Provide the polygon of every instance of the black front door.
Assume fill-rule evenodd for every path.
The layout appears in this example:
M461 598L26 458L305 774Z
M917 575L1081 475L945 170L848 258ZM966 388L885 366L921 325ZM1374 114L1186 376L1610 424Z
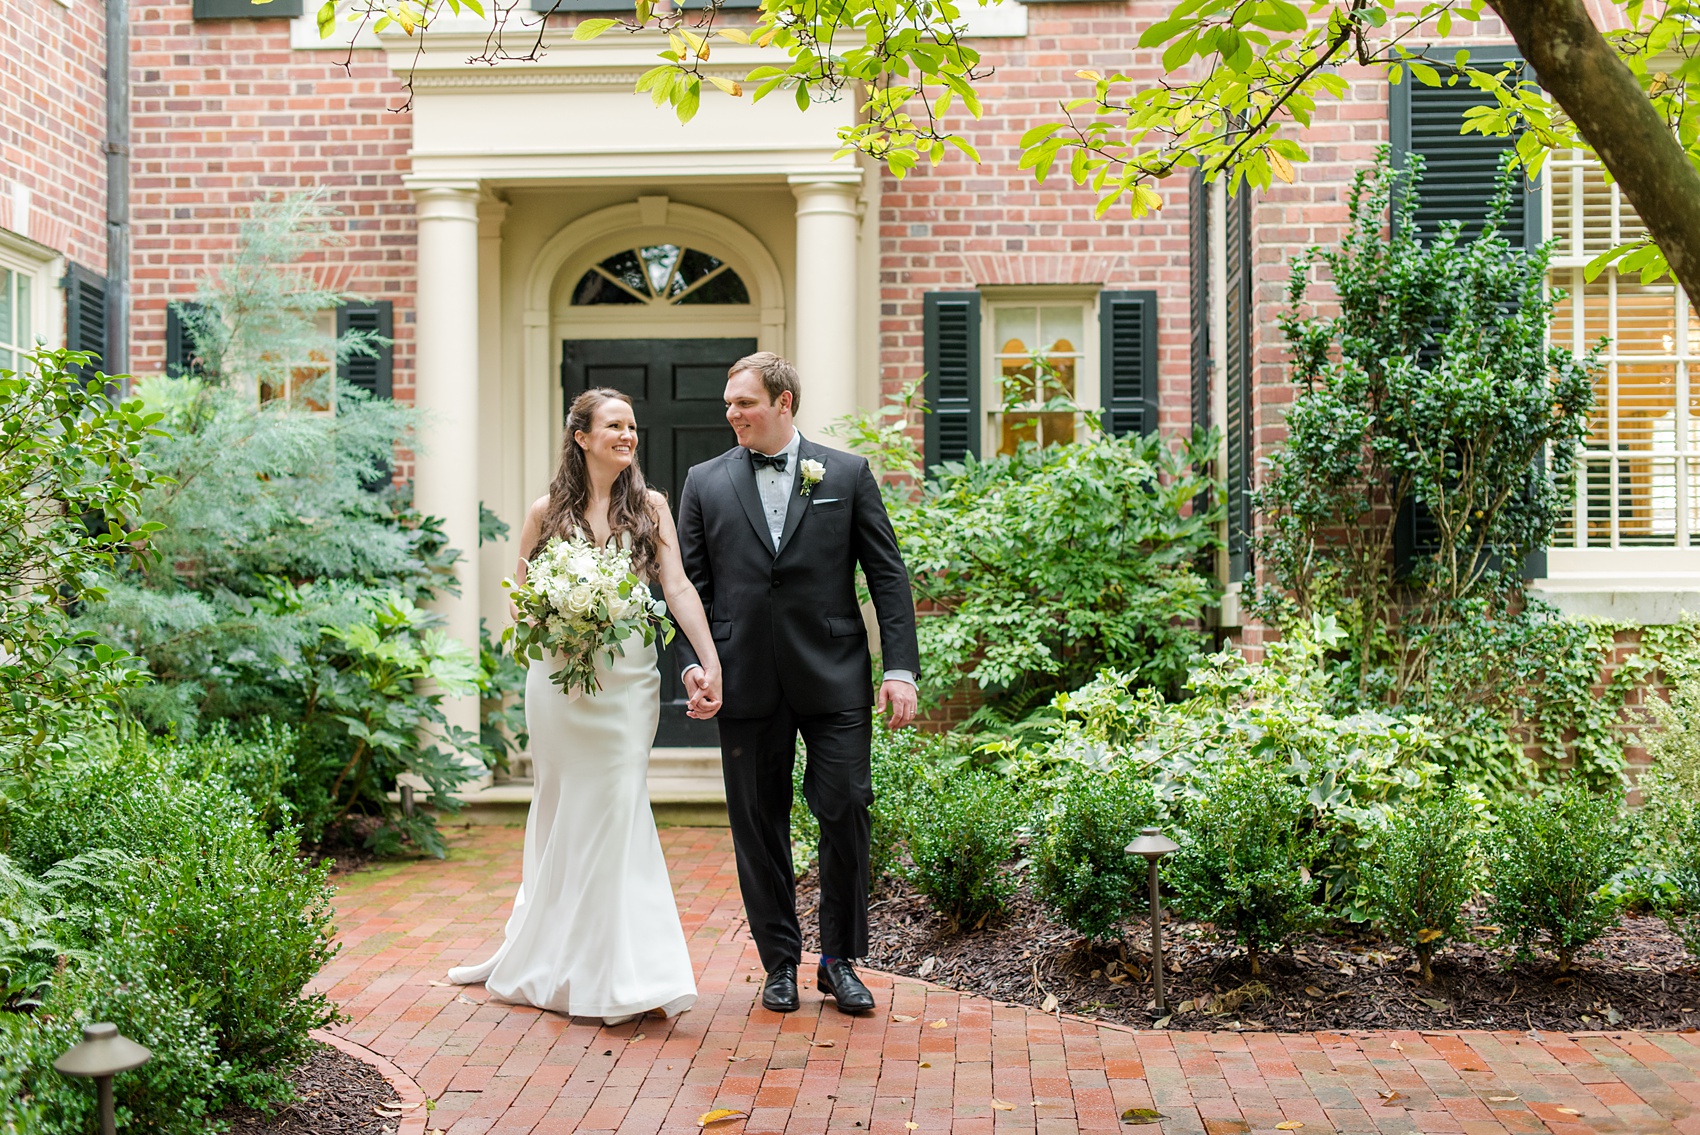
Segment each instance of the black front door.
M563 342L563 391L566 405L586 389L610 386L633 399L639 428L639 459L648 485L665 493L676 514L678 493L690 468L731 448L737 442L724 417L723 395L728 368L757 349L755 339L600 339ZM655 744L661 746L718 746L718 731L715 723L695 721L685 716L686 699L676 660L676 645L660 651L661 713Z

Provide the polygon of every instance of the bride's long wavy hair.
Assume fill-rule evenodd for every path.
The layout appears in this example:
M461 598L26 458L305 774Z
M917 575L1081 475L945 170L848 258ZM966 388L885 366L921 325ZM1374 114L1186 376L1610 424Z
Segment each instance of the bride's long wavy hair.
M590 433L597 409L610 400L618 400L632 408L631 398L612 388L593 388L575 397L568 412L562 439L562 454L559 468L550 486L547 510L536 544L526 553L529 560L553 537L565 538L576 528L589 536L592 530L585 515L592 494L584 448L575 440L578 432ZM617 476L610 490L608 513L611 540L628 534L635 573L652 584L658 580L659 523L642 473L635 456L631 464Z

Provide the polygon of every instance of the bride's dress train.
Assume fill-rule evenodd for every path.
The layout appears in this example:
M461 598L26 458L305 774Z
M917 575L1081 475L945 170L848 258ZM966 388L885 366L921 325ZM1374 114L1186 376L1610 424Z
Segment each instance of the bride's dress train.
M551 658L529 664L525 708L536 784L525 835L522 880L500 949L482 964L452 968L448 980L458 984L484 983L494 999L616 1022L656 1009L671 1015L689 1008L696 999L693 971L648 799L647 766L660 710L656 650L633 637L622 656L598 662L599 692L568 697L548 677L560 664Z

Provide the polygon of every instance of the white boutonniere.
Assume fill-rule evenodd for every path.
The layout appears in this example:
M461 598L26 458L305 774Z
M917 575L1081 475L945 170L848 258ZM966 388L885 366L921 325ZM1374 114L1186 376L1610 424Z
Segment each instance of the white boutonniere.
M825 467L823 462L813 459L805 459L800 462L799 467L802 480L801 489L801 495L808 497L811 493L813 488L824 478Z

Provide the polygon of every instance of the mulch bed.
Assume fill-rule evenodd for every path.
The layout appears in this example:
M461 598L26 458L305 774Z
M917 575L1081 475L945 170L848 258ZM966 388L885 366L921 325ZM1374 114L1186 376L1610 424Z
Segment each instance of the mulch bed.
M290 1078L299 1099L268 1113L249 1108L234 1108L217 1117L228 1123L232 1135L393 1135L403 1114L398 1110L399 1096L376 1069L356 1058L328 1045L315 1044L312 1055Z
M1165 926L1167 1027L1191 1030L1537 1029L1563 1031L1700 1027L1700 971L1658 918L1630 914L1561 975L1550 958L1513 963L1510 952L1471 942L1455 944L1434 957L1435 984L1422 984L1412 955L1370 931L1301 936L1291 948L1263 959L1263 974L1253 977L1246 954L1224 943L1209 927L1170 919ZM1135 920L1120 946L1092 946L1050 918L1024 885L1004 912L982 927L955 933L906 883L884 879L871 902L869 967L1027 1006L1147 1027L1157 1024L1149 980L1149 922ZM812 873L799 882L798 901L806 946L817 946L818 883Z

